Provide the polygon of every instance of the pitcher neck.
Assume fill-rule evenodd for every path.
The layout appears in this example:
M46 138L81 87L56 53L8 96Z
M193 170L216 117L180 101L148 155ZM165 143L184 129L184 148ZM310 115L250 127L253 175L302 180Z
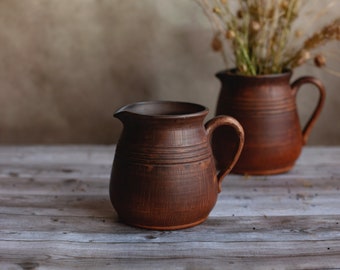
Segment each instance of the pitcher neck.
M230 69L228 70L224 70L217 73L215 75L221 82L222 84L227 83L233 82L233 84L245 84L249 85L252 84L256 85L261 84L273 84L271 83L280 84L289 84L292 76L292 72L289 70L284 71L286 72L275 74L270 74L262 75L250 76L246 75L238 74L236 69Z

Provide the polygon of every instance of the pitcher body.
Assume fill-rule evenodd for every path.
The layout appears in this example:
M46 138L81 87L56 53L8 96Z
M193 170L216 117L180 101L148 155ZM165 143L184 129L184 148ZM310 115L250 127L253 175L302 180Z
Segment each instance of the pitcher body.
M244 148L239 160L235 166L232 172L244 174L272 174L285 172L291 169L301 152L302 146L306 143L308 136L315 121L321 110L324 100L325 92L321 83L317 80L311 77L303 77L290 84L291 72L287 72L282 74L255 76L244 76L235 74L233 71L217 73L217 77L221 80L222 86L217 106L216 115L227 114L237 118L245 130L245 143ZM311 83L317 86L320 92L319 102L311 118L304 129L301 129L300 123L297 111L296 100L297 92L301 85L307 83ZM228 152L223 151L224 145L232 145L235 140L232 132L224 131L221 129L215 133L213 141L214 151L219 162L223 164L231 158Z
M124 128L117 145L111 176L110 191L110 197L113 205L122 221L135 226L161 230L178 229L193 226L202 222L206 219L216 202L220 180L216 173L215 164L210 145L209 137L203 123L204 118L208 112L206 108L197 104L174 102L161 102L146 102L133 104L123 108L115 114L123 123Z

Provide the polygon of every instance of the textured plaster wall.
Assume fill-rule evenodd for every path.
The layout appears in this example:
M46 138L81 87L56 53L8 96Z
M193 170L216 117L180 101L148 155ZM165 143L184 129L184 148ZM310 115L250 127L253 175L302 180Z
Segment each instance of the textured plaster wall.
M211 36L209 24L194 1L168 0L70 0L0 0L0 144L58 143L115 143L121 131L121 126L118 120L113 119L112 114L117 108L128 103L151 99L182 100L204 104L210 108L212 118L220 86L213 74L224 68L220 57L211 52L209 45ZM321 78L327 89L327 99L325 108L311 135L309 143L322 145L340 144L340 79L308 66L295 72L294 78L308 74ZM315 103L316 95L312 88L305 87L299 96L299 106L302 122L305 121ZM335 44L329 48L339 58L339 45ZM340 70L339 60L331 62L332 67Z

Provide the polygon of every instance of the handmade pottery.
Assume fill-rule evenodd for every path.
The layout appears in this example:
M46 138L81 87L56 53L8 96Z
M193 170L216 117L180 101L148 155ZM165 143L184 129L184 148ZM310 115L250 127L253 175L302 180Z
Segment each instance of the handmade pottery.
M303 145L307 142L308 137L315 122L321 111L325 98L325 91L324 87L320 81L312 77L303 77L290 84L291 71L281 74L254 76L247 76L237 75L234 70L219 72L216 76L220 79L222 86L217 106L216 115L226 114L236 118L240 122L244 129L245 133L245 141L244 148L238 162L233 169L233 173L261 175L280 173L290 170L299 156ZM305 127L301 130L296 103L296 98L298 91L302 85L308 83L315 84L320 94L317 106ZM233 144L237 144L234 133L226 128L221 128L215 132L213 140L213 150L220 167L231 159L230 151L225 151L225 146L232 147Z
M234 118L226 116L215 117L203 125L204 119L208 113L208 109L201 105L181 102L161 101L151 101L127 105L116 112L114 116L121 120L123 124L123 130L117 146L112 169L110 187L110 195L111 201L121 220L128 224L149 229L168 230L179 229L197 225L205 220L216 203L217 195L220 191L223 178L228 174L236 162L241 152L243 145L244 135L242 127ZM229 163L223 167L219 173L216 172L214 159L210 145L210 139L215 129L221 126L231 126L237 134L238 142L237 149ZM228 152L228 147L224 150Z

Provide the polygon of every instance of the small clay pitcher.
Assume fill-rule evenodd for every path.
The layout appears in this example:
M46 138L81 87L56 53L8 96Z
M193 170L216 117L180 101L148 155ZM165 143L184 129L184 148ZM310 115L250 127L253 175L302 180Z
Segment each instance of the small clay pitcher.
M208 113L208 109L201 105L181 102L161 101L134 103L120 109L113 115L123 123L123 130L117 146L112 169L110 185L110 197L112 204L122 221L133 226L159 230L171 230L189 227L199 224L205 220L216 203L217 195L221 190L221 183L224 177L230 172L237 160L243 147L244 135L241 125L233 118L226 116L215 117L203 125L204 119ZM239 140L237 150L230 163L217 173L210 143L210 139L214 130L223 125L231 126L237 134Z
M293 72L288 71L281 74L250 76L239 75L233 70L227 70L216 74L222 84L217 106L216 115L226 114L236 118L244 128L245 134L245 141L244 148L240 157L232 172L242 174L263 175L281 173L288 171L292 168L300 154L302 147L306 142L314 124L322 109L325 98L325 90L323 84L315 78L308 76L299 78L291 84L290 80ZM314 84L320 93L318 103L305 127L301 129L297 110L296 97L300 87L305 84ZM221 166L231 159L230 152L224 150L225 145L231 148L238 143L233 132L224 127L214 132L213 145L213 151Z

